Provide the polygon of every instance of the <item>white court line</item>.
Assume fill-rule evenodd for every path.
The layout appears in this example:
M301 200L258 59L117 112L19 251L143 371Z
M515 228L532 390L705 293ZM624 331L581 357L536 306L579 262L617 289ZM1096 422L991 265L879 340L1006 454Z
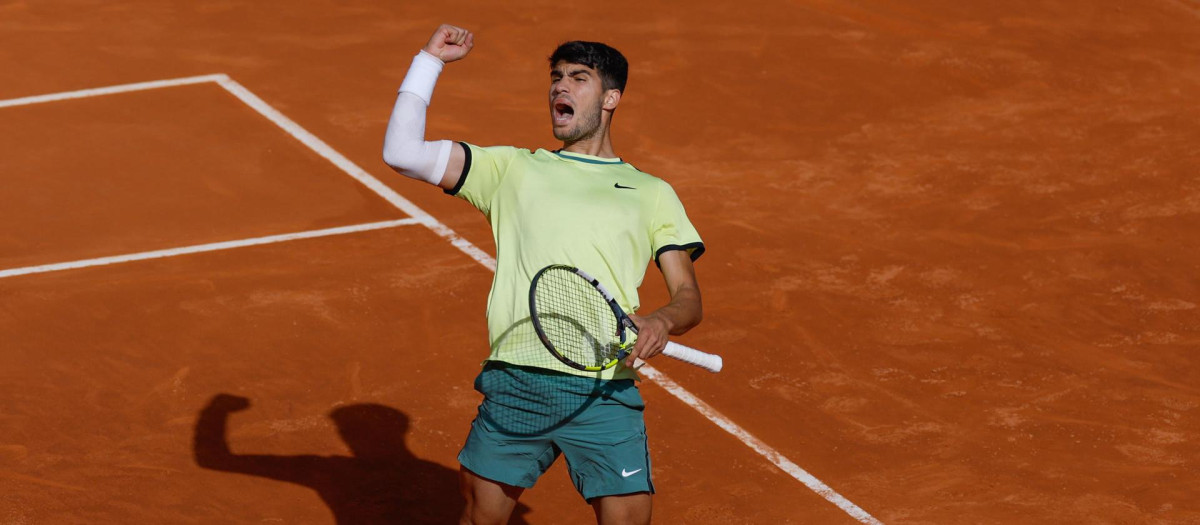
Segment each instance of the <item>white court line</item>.
M0 270L0 278L120 263L231 249L235 248L268 244L296 240L383 229L407 225L420 224L419 220L412 218L401 219L293 233L197 245L129 254L19 268Z
M390 223L420 223L447 240L455 247L494 272L497 262L489 255L411 202L404 198L324 142L278 111L247 89L224 74L218 74L102 88L0 101L0 108L35 103L205 82L215 82L324 158L389 202L413 218ZM819 495L862 523L881 524L878 520L698 398L653 367L646 365L639 369L673 395ZM89 265L106 264L204 251L197 248L231 243L215 243L198 247L181 248L179 253L162 254L172 250L97 259L89 261L107 261ZM65 266L39 271L50 271L81 266ZM0 277L7 277L6 273L25 269L0 271ZM71 265L86 261L60 264ZM322 232L342 229L334 228Z
M488 254L460 236L448 227L374 177L295 122L273 108L260 98L235 81L222 74L217 83L272 122L346 173L407 214L415 218L438 235L450 241L452 245L489 269L495 272L495 261Z
M216 74L146 82L120 85L35 96L4 100L0 100L0 108L10 107L64 100L91 97L137 91L210 82L218 82L222 78L229 78L222 74Z
M670 393L697 411L712 422L738 439L782 470L860 522L881 525L881 522L796 464L762 441L734 423L718 411L655 369L645 365L638 370L656 382Z

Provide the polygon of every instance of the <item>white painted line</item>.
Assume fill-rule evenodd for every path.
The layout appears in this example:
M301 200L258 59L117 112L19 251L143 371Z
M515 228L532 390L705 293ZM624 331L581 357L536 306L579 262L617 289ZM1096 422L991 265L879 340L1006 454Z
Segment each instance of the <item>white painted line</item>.
M490 256L420 208L397 193L323 141L278 111L240 84L225 75L219 75L218 84L298 140L399 209L416 219L435 233L451 242L452 245L489 269L495 271L495 261Z
M297 240L376 230L420 223L416 218L401 219L285 234L159 250L130 254L19 268L0 270L0 278L112 264L223 250L235 248L268 244Z
M796 464L701 400L657 370L648 365L644 365L638 371L652 379L670 393L700 413L716 425L732 435L785 472L860 522L865 524L882 525L881 522Z
M50 94L3 100L0 100L0 108L26 105L49 102L114 94L210 82L216 82L227 76L220 74L215 74L155 81L136 83Z

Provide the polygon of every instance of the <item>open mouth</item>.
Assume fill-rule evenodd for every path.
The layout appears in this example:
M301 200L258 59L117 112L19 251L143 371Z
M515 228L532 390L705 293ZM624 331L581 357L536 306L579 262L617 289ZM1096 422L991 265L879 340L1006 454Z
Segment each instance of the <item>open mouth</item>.
M563 125L569 122L574 115L574 108L570 103L564 100L557 100L552 105L552 118L555 125Z

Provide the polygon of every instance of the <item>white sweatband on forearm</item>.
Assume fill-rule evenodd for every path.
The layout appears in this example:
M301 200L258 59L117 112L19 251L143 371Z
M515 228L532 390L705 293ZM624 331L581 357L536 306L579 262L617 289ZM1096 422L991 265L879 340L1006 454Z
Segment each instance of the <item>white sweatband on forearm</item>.
M430 53L421 50L414 58L399 91L412 93L421 98L427 106L431 104L431 97L438 77L444 66L444 62Z
M447 140L428 142L424 141L426 110L442 62L423 50L414 60L398 94L385 136L383 151L383 160L395 170L407 176L437 185L442 181L452 150L452 143ZM430 62L436 63L436 69L432 69Z

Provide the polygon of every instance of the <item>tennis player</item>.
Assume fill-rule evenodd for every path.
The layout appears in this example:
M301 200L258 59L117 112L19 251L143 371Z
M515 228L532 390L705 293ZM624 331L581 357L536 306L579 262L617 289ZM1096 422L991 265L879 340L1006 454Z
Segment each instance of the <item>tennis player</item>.
M460 456L462 489L467 503L460 522L476 524L506 523L518 499L560 455L565 455L572 480L602 524L650 523L653 487L643 414L644 405L635 383L634 359L650 359L662 352L669 335L683 334L701 321L701 297L692 263L705 249L673 189L662 180L637 170L615 154L611 138L611 123L625 90L628 61L616 50L602 43L574 41L560 45L551 55L548 106L554 137L562 142L562 149L532 151L513 147L481 147L461 142L424 140L425 120L437 77L445 64L465 58L474 45L471 31L442 24L415 58L402 84L386 131L383 160L400 174L436 185L478 208L489 220L497 247L497 267L487 307L491 351L475 384L484 397ZM636 312L639 306L637 291L651 258L658 264L672 299L655 312L629 315L640 329L630 358L604 372L581 372L559 363L539 342L529 320L528 290L535 272L549 264L569 264L585 270L609 288L625 312ZM565 395L587 400L570 417L537 433L515 432L496 422L534 420L552 409L535 405Z

